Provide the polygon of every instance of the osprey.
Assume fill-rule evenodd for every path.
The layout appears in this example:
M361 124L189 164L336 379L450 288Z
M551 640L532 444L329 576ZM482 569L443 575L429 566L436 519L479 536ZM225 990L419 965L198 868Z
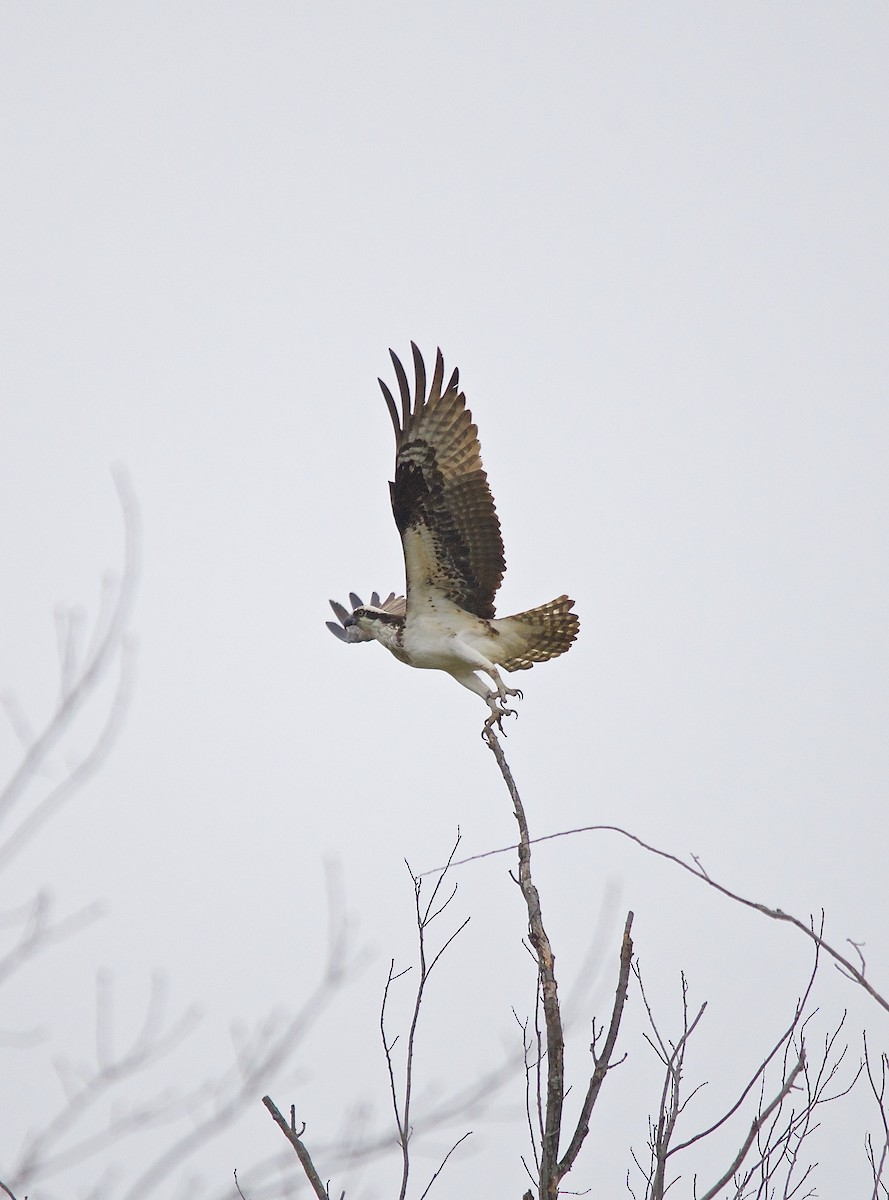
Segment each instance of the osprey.
M443 388L444 362L439 349L428 396L424 363L417 346L411 342L415 375L413 398L401 360L390 350L400 395L400 409L387 385L379 380L396 436L395 478L390 487L393 515L402 540L406 575L406 597L391 593L384 602L375 591L367 605L351 592L352 612L331 599L330 603L339 623L328 621L327 626L340 640L350 643L378 640L399 660L413 667L443 670L486 701L490 709L485 731L515 712L505 706L508 697L522 697L522 691L505 686L498 669L522 670L567 652L578 633L579 621L566 594L538 608L497 619L493 601L506 569L498 515L482 464L476 428L459 387L457 369Z

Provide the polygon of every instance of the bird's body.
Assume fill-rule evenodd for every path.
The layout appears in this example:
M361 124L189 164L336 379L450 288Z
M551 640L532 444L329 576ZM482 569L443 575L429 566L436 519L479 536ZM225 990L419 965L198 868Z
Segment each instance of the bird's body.
M520 670L568 651L580 625L567 596L511 617L495 618L494 597L506 568L499 523L481 460L477 432L458 386L457 370L443 389L444 367L440 350L428 396L424 364L417 347L412 344L416 380L413 398L400 360L392 353L400 394L400 410L386 384L380 381L396 435L396 478L390 485L393 514L403 542L407 597L390 596L382 603L375 592L368 606L352 593L353 612L331 600L340 623L328 622L329 629L346 642L378 640L399 660L416 668L444 670L487 702L491 711L486 729L510 712L504 701L522 693L506 687L497 668ZM493 691L482 676L486 676L496 685Z

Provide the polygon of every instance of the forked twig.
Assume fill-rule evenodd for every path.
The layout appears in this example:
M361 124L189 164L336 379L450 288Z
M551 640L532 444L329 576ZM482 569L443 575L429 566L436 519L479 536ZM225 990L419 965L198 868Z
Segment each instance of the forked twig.
M631 932L634 915L631 910L626 919L621 946L619 975L609 1029L601 1055L596 1055L595 1038L590 1048L595 1064L575 1131L567 1151L559 1163L560 1176L564 1176L572 1167L589 1131L589 1120L603 1083L611 1064L627 994L629 977L633 955Z
M389 1042L385 1030L385 1015L391 984L407 972L395 972L394 961L390 962L388 977L384 990L380 1014L380 1032L387 1064L391 1099L402 1156L402 1176L398 1200L405 1200L410 1172L410 1142L412 1131L410 1116L413 1092L413 1076L416 1039L422 1003L430 974L445 952L470 921L468 917L448 936L429 961L427 956L426 935L429 925L450 905L456 894L456 884L442 900L440 893L447 874L447 866L437 880L425 905L421 903L422 880L406 863L414 888L415 913L418 941L418 958L419 974L410 1025L406 1041L403 1083L400 1090L396 1078L395 1066L392 1052L398 1037ZM424 1196L443 1168L450 1155L469 1134L459 1139L447 1154L427 1186ZM458 828L457 837L447 863L452 861L460 844L461 836Z
M877 1200L881 1197L889 1197L889 1188L883 1180L883 1173L889 1160L889 1119L886 1106L889 1077L889 1055L882 1053L879 1059L879 1083L877 1079L866 1034L863 1033L864 1063L869 1086L876 1102L882 1127L882 1142L878 1154L870 1133L866 1134L865 1148L873 1179L872 1200Z
M301 1135L305 1132L305 1122L297 1133L295 1117L295 1106L291 1106L291 1118L289 1124L268 1095L261 1100L294 1149L309 1183L319 1200L330 1200L328 1190L322 1181L315 1167L308 1150L301 1139Z
M139 533L138 511L127 473L119 468L113 474L124 518L125 564L114 602L109 604L107 587L105 607L110 610L99 615L90 644L79 670L76 664L76 625L65 622L64 643L60 648L60 696L53 715L41 733L30 742L17 769L0 792L0 823L4 820L40 771L50 753L70 726L75 716L102 679L116 652L122 648L119 680L104 727L86 757L34 807L19 827L0 846L0 859L11 858L55 809L85 782L103 760L118 730L128 700L131 671L125 632L133 604L138 579Z
M742 1164L759 1132L763 1128L772 1112L778 1109L793 1088L797 1078L805 1067L805 1051L801 1048L797 1061L788 1075L781 1089L769 1104L757 1114L747 1135L730 1166L716 1183L699 1197L699 1200L713 1200L733 1177Z

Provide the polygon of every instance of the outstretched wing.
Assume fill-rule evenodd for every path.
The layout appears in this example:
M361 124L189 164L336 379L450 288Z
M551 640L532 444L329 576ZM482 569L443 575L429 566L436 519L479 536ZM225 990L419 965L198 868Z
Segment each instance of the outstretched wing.
M486 620L494 617L494 598L506 568L498 516L482 465L477 431L458 386L457 369L443 390L444 366L441 351L437 351L435 370L427 397L425 365L417 346L411 342L415 373L415 390L412 398L404 368L396 355L390 350L400 393L400 411L388 386L379 380L390 413L396 437L395 479L390 485L393 512L404 548L408 608L440 596Z

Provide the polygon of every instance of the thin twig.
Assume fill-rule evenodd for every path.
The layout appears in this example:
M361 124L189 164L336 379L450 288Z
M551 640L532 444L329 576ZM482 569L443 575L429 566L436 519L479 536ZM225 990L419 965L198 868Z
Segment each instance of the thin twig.
M343 912L335 875L328 872L328 947L324 973L296 1013L281 1020L271 1020L257 1031L245 1071L244 1060L228 1071L219 1084L219 1098L213 1111L199 1121L146 1167L121 1200L137 1200L157 1190L161 1180L211 1138L218 1135L240 1115L246 1105L253 1102L262 1081L267 1081L271 1073L280 1070L310 1028L321 1016L349 970L355 968L355 959L351 957L349 944L350 928L348 916ZM206 1085L201 1088L199 1101L205 1104Z
M416 1043L420 1015L426 987L432 971L455 939L469 924L468 917L448 936L429 961L427 956L426 935L428 927L452 902L457 892L456 883L444 900L439 895L447 873L447 867L440 875L427 902L422 904L422 879L406 864L414 889L415 916L418 940L418 978L411 1019L405 1043L404 1076L400 1091L396 1076L395 1064L392 1052L399 1037L388 1040L385 1027L387 1005L392 984L407 971L395 972L395 960L391 960L382 1000L379 1023L389 1079L389 1088L402 1158L402 1175L398 1200L405 1200L410 1173L411 1109L413 1094L413 1079ZM461 836L459 830L448 860L452 861L460 844ZM468 1134L452 1147L452 1152ZM445 1165L449 1153L436 1175Z
M864 1063L870 1088L876 1102L882 1126L883 1138L879 1159L876 1155L870 1134L867 1135L866 1145L873 1176L872 1200L878 1200L880 1195L889 1195L889 1190L882 1182L882 1177L889 1155L889 1121L886 1110L887 1080L889 1076L889 1055L883 1053L880 1057L880 1080L878 1085L872 1064L866 1033L863 1033Z
M708 1127L672 1148L670 1154L676 1154L695 1143L708 1137L729 1120L739 1109L755 1085L764 1075L770 1063L782 1047L786 1047L799 1023L813 988L819 964L819 948L816 944L812 969L806 986L797 1004L790 1024L781 1034L771 1050L760 1064L734 1104L717 1120ZM824 917L822 913L822 930Z
M535 1167L539 1174L539 1159L537 1149L537 1143L531 1106L531 1085L532 1065L529 1058L532 1043L529 1039L528 1030L528 1017L522 1023L513 1008L513 1014L522 1033L524 1076L525 1074L525 1109L530 1141L535 1163ZM534 1066L539 1076L540 1060L539 1051ZM533 1179L530 1171L526 1166L529 1176Z
M608 1034L601 1055L596 1056L595 1041L591 1047L595 1062L594 1072L590 1080L574 1135L565 1154L559 1163L559 1174L561 1178L572 1168L589 1130L589 1121L592 1110L611 1064L627 994L633 951L631 932L634 914L631 910L627 915L621 944L619 976Z
M28 1138L16 1175L19 1182L28 1179L45 1179L94 1156L106 1146L152 1121L169 1117L173 1110L173 1102L166 1093L144 1100L130 1110L117 1104L115 1115L106 1128L71 1144L69 1136L121 1080L132 1079L164 1058L194 1027L197 1014L194 1009L187 1010L165 1029L165 999L163 981L158 975L153 982L143 1025L126 1050L118 1055L111 1050L113 1011L109 979L100 974L97 983L96 1023L96 1066L94 1070L57 1061L56 1069L66 1096L64 1107L37 1132ZM64 1150L54 1148L67 1141Z
M291 1122L288 1123L269 1096L265 1095L262 1101L274 1120L294 1149L309 1183L319 1200L329 1200L329 1192L321 1180L315 1167L308 1150L302 1141L300 1135L305 1129L305 1124L298 1135L295 1126L294 1108L291 1108Z
M650 853L672 863L731 900L774 920L794 926L832 958L838 969L869 994L885 1011L889 1012L889 1000L874 988L866 978L862 959L862 967L856 967L851 960L836 949L801 919L778 908L773 908L740 895L712 878L695 858L693 866L676 855L653 846L629 831L617 826L603 824L585 826L557 832L532 839L532 845L583 833L610 832L618 834ZM456 867L501 854L513 852L519 847L510 845L490 850L455 861L449 865ZM432 874L443 870L439 866L423 874Z
M453 1144L430 1179L430 1180L420 1197L420 1200L425 1200L430 1190L450 1157L463 1141L472 1135L472 1131L467 1131Z
M799 1074L805 1069L805 1052L801 1049L798 1059L785 1081L781 1089L768 1106L758 1114L752 1123L750 1131L741 1146L733 1162L720 1179L713 1186L700 1196L698 1200L713 1200L734 1175L744 1160L758 1133L774 1110L778 1109L792 1089Z
M122 469L115 469L114 478L124 519L125 541L125 564L115 603L105 623L97 622L93 642L78 676L69 678L71 671L70 658L63 658L61 698L51 719L41 734L31 742L18 768L0 793L0 819L4 819L70 724L74 716L100 681L111 658L122 641L133 604L138 575L139 535L138 511L128 476Z

